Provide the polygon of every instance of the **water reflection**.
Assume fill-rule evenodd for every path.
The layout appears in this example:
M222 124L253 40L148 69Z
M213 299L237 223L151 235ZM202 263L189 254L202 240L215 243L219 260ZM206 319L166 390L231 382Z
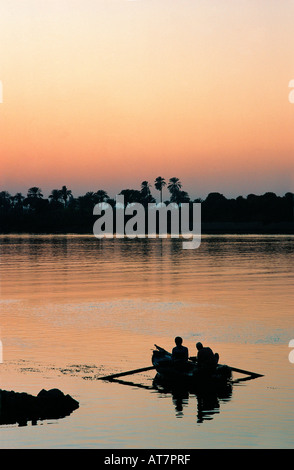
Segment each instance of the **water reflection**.
M223 384L222 386L214 387L206 387L188 388L182 385L167 385L166 383L162 383L158 375L154 378L153 387L161 393L171 395L176 417L181 419L184 415L184 408L188 407L189 401L194 403L194 398L196 398L197 406L197 423L200 424L207 420L213 419L213 415L220 413L220 402L229 402L232 396L233 388L232 383Z
M185 413L185 408L188 408L189 404L194 407L196 398L196 410L197 424L201 424L205 421L212 420L214 415L220 413L222 404L228 403L232 399L233 393L233 385L242 382L256 380L256 377L252 376L247 376L232 380L224 384L212 387L201 387L193 388L182 385L169 384L161 379L157 373L152 382L152 386L137 382L119 379L114 378L108 381L135 388L139 388L152 391L155 391L161 395L170 396L176 418L183 418Z
M154 391L162 395L170 396L171 398L176 418L180 418L184 417L184 409L188 407L190 401L194 407L195 399L196 397L197 423L200 424L207 420L213 419L213 415L220 413L220 404L230 401L233 389L232 382L216 388L202 389L195 390L182 386L169 386L166 384L161 382L157 374L152 382L152 386L136 382L119 379L111 379L111 381L122 385Z
M270 369L269 386L283 384L280 390L260 386L254 398L249 392L244 398L234 386L234 406L238 411L238 416L229 412L223 421L225 438L248 446L252 445L252 420L258 419L255 442L261 442L263 429L272 428L265 442L269 446L277 436L279 446L293 444L292 388L293 374L288 359L288 340L294 338L293 315L294 303L293 288L294 236L204 236L198 250L182 250L182 239L97 240L92 236L0 236L1 280L1 330L5 360L20 364L20 357L31 372L36 360L40 366L40 372L13 375L9 369L6 374L7 389L26 386L33 387L35 382L42 386L46 367L53 363L52 378L61 382L67 373L86 376L90 380L90 372L83 368L79 373L67 371L67 364L98 364L92 373L134 368L149 363L149 349L156 342L167 348L176 335L182 335L193 356L196 341L201 340L220 351L222 361L251 370ZM106 385L105 400L96 400L96 384L85 391L78 381L69 384L90 407L81 407L78 417L84 422L75 431L83 442L85 428L97 443L97 426L101 413L105 413L105 426L101 426L101 445L121 442L120 409L122 401L132 409L137 405L140 412L137 418L134 412L124 429L124 445L128 447L143 429L141 445L157 446L154 426L146 430L144 417L152 419L164 437L166 416L157 410L166 407L167 419L183 418L176 423L183 428L179 439L178 426L168 431L169 441L162 441L164 445L195 445L195 422L203 423L213 419L213 430L218 426L217 414L227 412L226 402L231 401L233 390L202 395L199 391L155 389L151 377L145 384L122 381L125 385L123 397L116 395L116 386ZM213 432L213 445L223 444L221 433ZM197 445L207 444L201 427ZM62 443L73 429L69 425L62 439ZM56 445L60 445L54 433L47 430ZM98 414L97 422L91 422L94 411ZM281 425L276 428L278 410ZM149 390L134 393L134 388ZM270 407L272 399L277 406ZM250 380L242 377L238 382ZM4 388L3 374L0 380Z

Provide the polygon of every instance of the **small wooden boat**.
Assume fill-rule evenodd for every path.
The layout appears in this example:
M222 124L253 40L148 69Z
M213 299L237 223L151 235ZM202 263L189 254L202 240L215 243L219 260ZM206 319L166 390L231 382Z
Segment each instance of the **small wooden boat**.
M181 384L188 384L197 386L199 385L226 384L232 377L232 371L230 367L226 365L217 364L214 370L211 371L200 369L196 361L189 360L184 366L178 367L173 362L171 353L168 352L161 348L153 351L152 360L153 365L155 368L160 379L169 382Z
M153 351L152 360L152 366L144 367L137 369L128 370L124 372L120 372L102 377L98 377L98 380L115 380L121 377L151 370L156 369L158 378L165 379L178 384L186 384L187 382L195 385L210 384L226 384L230 382L232 383L232 372L248 375L246 378L238 379L234 381L235 383L244 380L256 379L258 377L263 377L263 375L255 372L250 372L249 370L239 369L222 364L218 364L218 354L214 354L216 361L213 370L199 368L196 358L190 358L188 362L183 366L180 367L173 361L171 353L167 351L159 346L155 345L157 349Z

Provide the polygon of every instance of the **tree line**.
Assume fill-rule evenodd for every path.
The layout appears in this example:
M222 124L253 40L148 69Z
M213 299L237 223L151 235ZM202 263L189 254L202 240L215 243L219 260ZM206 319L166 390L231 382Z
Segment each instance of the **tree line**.
M0 233L7 233L13 232L20 233L91 233L94 220L93 209L96 204L103 202L110 204L115 210L116 199L110 197L106 191L102 189L88 192L82 196L74 197L73 192L64 185L61 189L53 189L47 199L44 196L40 187L30 187L25 195L19 192L13 195L6 191L0 191ZM284 222L293 223L293 204L294 196L290 191L283 196L278 196L272 192L268 192L262 195L251 194L228 199L224 195L217 192L209 193L205 199L197 198L192 200L187 192L182 189L182 184L179 178L173 177L167 181L159 175L154 182L154 188L159 194L159 201L168 205L176 202L180 208L182 203L189 203L191 207L194 202L201 203L202 217L202 223L256 223L267 224ZM125 204L140 203L147 207L149 203L157 203L151 192L152 185L147 181L143 181L138 189L122 189L118 195L123 195ZM165 201L162 194L165 187L169 194L169 198Z

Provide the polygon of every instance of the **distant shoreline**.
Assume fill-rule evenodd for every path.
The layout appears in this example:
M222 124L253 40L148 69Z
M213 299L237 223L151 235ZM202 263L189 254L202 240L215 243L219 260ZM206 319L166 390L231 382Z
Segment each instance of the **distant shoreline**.
M204 222L202 225L202 234L205 235L277 235L294 235L294 222L279 222L273 223L251 222ZM34 230L30 231L26 230L22 231L10 230L4 231L0 229L0 235L57 235L67 235L72 234L79 235L93 235L93 232L88 230L83 231L80 227L70 227L69 231L60 230L52 231L46 231Z
M201 222L201 233L206 234L251 234L273 234L294 234L294 194L289 192L281 197L271 192L260 195L249 194L246 198L240 196L235 199L228 199L223 195L217 192L209 193L204 201L198 200L191 201L188 194L184 191L180 190L181 184L177 178L172 178L167 186L171 195L169 201L165 201L160 206L155 206L155 200L150 192L150 184L146 181L142 182L140 190L126 189L121 191L114 200L110 198L104 190L99 190L95 193L89 192L79 198L74 198L71 191L64 185L61 190L54 190L46 200L38 187L30 187L26 197L19 193L12 197L7 191L0 192L0 234L87 234L111 232L111 237L117 232L124 233L127 227L133 234L154 232L163 230L181 232L182 229L188 231ZM154 219L154 210L149 220L149 206L156 210L156 223ZM130 210L126 210L123 215L117 211L130 205ZM132 204L139 204L141 211L136 208L132 208ZM201 204L201 213L193 210ZM106 208L101 208L98 204L107 204ZM161 223L166 225L160 225L159 219L162 213ZM176 190L171 183L177 183ZM173 216L178 208L177 216Z

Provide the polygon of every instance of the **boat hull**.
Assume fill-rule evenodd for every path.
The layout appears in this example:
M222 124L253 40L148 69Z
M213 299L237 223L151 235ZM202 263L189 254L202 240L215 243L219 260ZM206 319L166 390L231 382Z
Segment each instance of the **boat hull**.
M232 377L232 372L229 366L218 364L213 371L203 370L199 369L197 363L190 361L180 368L174 365L171 354L165 351L160 351L154 350L152 357L152 362L157 372L158 379L175 384L187 384L196 386L226 384Z

